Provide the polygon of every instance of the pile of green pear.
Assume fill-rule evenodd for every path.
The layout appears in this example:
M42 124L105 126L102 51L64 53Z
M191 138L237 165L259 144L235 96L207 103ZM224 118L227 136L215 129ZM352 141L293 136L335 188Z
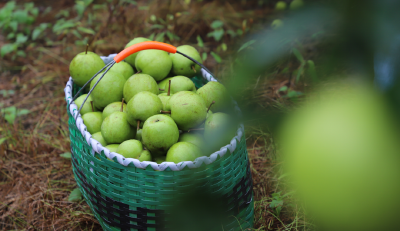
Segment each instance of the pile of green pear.
M179 54L172 54L159 50L144 50L129 56L124 60L111 67L94 89L83 106L81 105L88 94L83 94L74 101L77 107L82 107L81 115L88 132L92 134L92 138L111 151L118 153L127 158L135 158L141 161L170 162L194 161L197 157L208 156L230 142L236 134L237 125L234 121L230 112L232 108L230 97L225 87L217 82L209 82L200 88L196 88L191 78L199 74L201 67L189 59ZM99 55L86 51L75 56L70 65L70 74L75 84L81 87L93 77L105 65ZM202 63L199 52L193 47L188 45L178 46L177 50L193 58ZM144 38L135 38L126 45L126 47L149 40ZM96 76L89 85L91 89L104 72Z

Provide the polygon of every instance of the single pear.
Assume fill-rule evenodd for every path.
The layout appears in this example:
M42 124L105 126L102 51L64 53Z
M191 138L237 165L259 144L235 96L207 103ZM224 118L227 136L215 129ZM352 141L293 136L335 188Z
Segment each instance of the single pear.
M124 77L120 74L115 72L109 71L104 76L93 90L91 95L95 106L100 109L104 108L111 103L116 102L121 102L123 95L123 88L126 81ZM93 80L90 85L91 89L97 81L103 74L99 74Z
M280 19L275 19L271 24L271 28L273 29L277 29L283 26L284 24L284 22Z
M101 126L103 121L102 114L101 112L89 112L82 116L83 121L87 128L87 131L92 134L99 132L101 130Z
M167 52L160 50L143 50L136 56L135 66L137 70L144 74L147 74L153 77L156 81L160 81L168 75L170 71L172 66L172 62L170 57Z
M144 74L134 74L132 77L127 80L124 86L123 92L123 96L128 103L129 101L132 97L138 93L143 91L147 91L157 95L159 94L159 88L157 82L150 75Z
M185 161L194 161L195 159L204 155L201 149L197 146L191 143L187 142L178 142L173 145L168 151L166 157L166 162L172 162L177 163Z
M302 0L293 0L290 4L289 8L291 9L289 10L296 10L302 7L304 4Z
M81 87L93 77L97 72L101 70L105 65L103 61L100 57L100 56L94 53L89 51L88 53L84 52L80 53L74 57L70 64L69 68L70 74L75 84L76 84Z
M93 100L90 94L89 96L81 110L80 114L83 115L89 112L92 112L91 101L93 101ZM77 105L78 109L79 109L87 95L88 94L84 94L80 96L73 102ZM99 110L95 107L93 107L93 111L95 112Z
M108 116L114 112L122 111L121 110L121 106L122 102L115 102L108 105L104 108L102 116L103 118L103 120ZM124 102L123 107L123 112L126 112L126 106L127 106Z
M199 133L193 132L189 132L191 133L184 133L180 135L178 142L188 142L193 144L199 147L199 148L203 148L205 145L205 141L203 135Z
M136 138L134 138L140 141L142 141L142 129L139 129L136 134Z
M117 150L119 146L119 144L111 144L104 147L110 150L110 152L114 152L117 153ZM110 160L112 159L107 158Z
M186 131L190 129L190 128L194 128L203 123L206 118L207 111L203 109L207 107L202 97L194 92L186 91L182 91L172 95L169 101L169 105L171 110L171 116L181 130Z
M152 159L151 153L147 150L143 150L138 158L140 162L141 161L151 161Z
M116 72L120 74L127 80L134 74L134 70L133 67L126 62L124 61L122 61L118 63L115 63L109 71L111 71Z
M118 148L116 152L122 155L126 158L133 158L138 159L138 158L143 150L143 147L141 142L137 140L133 139L131 140L127 140L121 143Z
M139 120L142 122L146 121L148 118L154 115L159 114L163 107L163 105L159 97L156 95L152 93L147 91L137 93L131 100L130 99L127 105L127 112L131 118L132 117L135 120Z
M104 120L101 126L101 132L103 137L109 145L110 144L114 144L118 143L119 144L125 141L125 140L134 139L136 134L136 128L130 125L127 120L127 113L123 112L114 112L104 119Z
M165 154L171 146L177 142L179 138L179 131L177 125L171 117L164 115L154 115L147 119L143 126L142 139L143 145L151 152L153 156L159 156Z
M199 94L204 100L207 106L208 107L213 101L215 102L213 106L212 107L214 112L217 112L229 110L231 105L230 97L227 90L221 83L213 81L211 81L206 84L197 90L197 94Z
M176 76L171 79L171 89L170 87L171 94L174 94L181 91L189 91L196 92L196 88L195 85L192 80L187 77L183 76ZM168 83L165 85L168 86Z
M157 156L159 157L154 157L153 160L155 162L158 164L160 164L166 161L166 156Z
M287 3L283 1L278 1L275 6L275 10L278 11L282 11L286 9L287 5Z
M129 42L125 47L126 48L133 45L141 42L150 41L149 39L141 37L137 37ZM133 67L135 67L135 63L136 57L140 52L137 52L131 55L126 58L125 57L125 61Z
M163 109L161 110L168 111L170 110L169 101L171 96L168 96L167 93L162 93L157 96L160 98L160 99L163 105Z
M204 134L205 140L210 148L209 147L208 152L213 152L218 150L222 147L228 145L235 136L238 128L237 123L230 115L223 113L213 113L205 122Z
M162 80L163 81L158 82L159 92L160 93L167 93L169 85L169 80L173 79L171 78L173 77L169 77Z
M170 55L173 64L172 71L175 75L181 75L186 76L190 78L196 75L196 74L200 74L201 67L195 63L191 60L178 53L174 54L171 53ZM203 62L199 53L194 47L187 45L183 45L178 47L177 46L177 51L187 55L201 63Z
M101 134L101 131L93 134L92 133L92 138L98 141L103 147L107 146L107 142L106 142Z

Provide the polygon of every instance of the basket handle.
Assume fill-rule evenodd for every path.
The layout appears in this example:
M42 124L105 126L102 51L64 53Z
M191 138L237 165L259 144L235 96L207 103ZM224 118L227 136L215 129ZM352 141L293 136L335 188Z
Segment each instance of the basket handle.
M171 53L175 54L177 52L177 48L169 44L164 43L155 41L145 41L147 42L143 42L132 45L122 51L115 56L114 59L115 62L118 63L123 60L130 55L143 50L153 49L162 50Z

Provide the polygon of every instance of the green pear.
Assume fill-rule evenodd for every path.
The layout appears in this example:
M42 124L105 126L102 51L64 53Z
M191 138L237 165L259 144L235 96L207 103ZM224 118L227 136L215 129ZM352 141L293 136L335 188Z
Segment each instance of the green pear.
M173 79L171 78L173 77L169 77L162 80L163 81L158 82L159 92L160 93L167 93L169 85L169 80Z
M273 29L277 29L283 26L284 24L284 22L280 19L275 19L271 24L271 28Z
M134 39L129 42L125 47L126 48L133 45L141 42L150 41L149 39L141 37L138 37ZM133 67L135 67L135 63L136 57L140 52L136 52L138 53L135 53L131 55L126 58L125 57L125 61Z
M166 153L170 147L178 141L179 137L179 131L177 125L171 117L164 115L154 115L147 119L143 126L142 139L143 145L151 152L153 156L159 156Z
M104 119L104 120L101 126L101 132L103 137L109 145L110 144L114 144L118 143L119 144L125 141L125 140L134 139L136 134L136 128L130 125L127 120L127 113L123 112L114 112Z
M151 153L147 150L143 150L138 158L140 162L141 161L151 161L152 159Z
M75 84L76 84L81 87L93 77L96 73L102 69L105 65L103 61L100 57L100 56L92 52L82 52L75 56L71 62L69 68L70 74Z
M155 162L158 164L160 164L166 161L166 156L157 156L159 157L154 157L153 160Z
M169 105L171 110L171 116L181 130L186 131L190 129L190 128L194 128L203 123L206 118L207 113L205 109L207 107L202 97L194 92L186 91L182 91L172 95L169 101Z
M102 116L103 118L103 120L108 116L114 112L122 111L121 110L121 106L122 102L115 102L108 105L104 108ZM123 107L123 112L126 112L126 106L127 106L124 102Z
M96 107L93 107L93 110L90 102L93 101L91 95L89 95L89 96L81 110L80 114L83 115L89 112L94 112L98 111ZM80 96L74 101L78 108L79 109L87 95L88 94L84 94Z
M110 152L114 152L117 153L117 150L119 146L119 144L111 144L104 147L110 150ZM112 159L107 158L110 160Z
M191 143L187 142L178 142L173 145L168 151L166 157L166 162L172 162L177 163L185 161L194 161L195 159L204 155L200 148L197 146Z
M100 109L104 108L111 103L116 102L121 102L123 95L123 88L126 81L124 77L120 74L115 72L109 71L104 76L93 90L91 95L95 106ZM96 82L103 74L99 74L93 80L90 85L91 89Z
M178 53L174 54L170 54L173 63L172 72L176 75L181 75L186 76L190 78L194 76L199 73L200 73L201 67L193 62L193 61L189 59ZM199 53L194 47L187 45L183 45L178 47L177 46L177 51L187 55L201 63L203 62Z
M205 140L210 148L208 151L214 151L218 150L222 147L228 145L235 136L238 128L236 121L229 115L221 112L212 114L205 122L204 134Z
M174 94L181 91L191 91L196 92L196 88L194 83L188 77L182 76L176 76L171 79L171 83L170 92L172 94ZM168 86L168 83L165 85Z
M107 142L106 142L101 134L101 131L93 134L92 133L92 138L98 141L103 147L107 146Z
M184 133L180 135L178 142L188 142L193 144L201 148L205 147L205 141L202 134L194 132L189 132L191 133Z
M136 134L136 139L140 141L142 141L142 129L139 129Z
M159 94L159 88L157 82L150 75L144 74L136 74L130 77L126 82L124 86L123 92L123 96L128 103L129 101L132 97L138 93L143 91L147 91L157 95Z
M206 84L197 90L197 94L199 94L204 100L207 106L208 107L213 101L215 102L213 106L212 107L214 112L217 112L229 110L231 105L230 97L227 90L221 83L213 81L211 81Z
M144 74L147 74L153 77L157 81L164 79L169 73L171 69L172 65L172 61L167 52L160 50L143 50L136 56L135 66L137 70Z
M83 121L87 128L87 131L92 134L99 132L101 130L101 126L103 121L102 114L101 112L89 112L82 116Z
M133 158L138 159L138 158L143 150L143 147L141 142L137 140L133 139L131 140L127 140L121 143L118 148L116 152L122 155L126 158Z
M161 110L168 111L170 110L169 101L171 97L172 96L168 96L167 93L162 93L157 96L160 98L160 99L163 105L163 109Z
M138 120L142 122L146 121L148 118L154 115L159 114L163 107L163 105L159 97L156 95L152 93L147 91L137 93L128 103L127 106L127 112L134 120Z
M127 62L122 61L118 63L115 63L109 71L111 71L116 72L120 74L127 80L134 74L134 70L132 66L127 63Z

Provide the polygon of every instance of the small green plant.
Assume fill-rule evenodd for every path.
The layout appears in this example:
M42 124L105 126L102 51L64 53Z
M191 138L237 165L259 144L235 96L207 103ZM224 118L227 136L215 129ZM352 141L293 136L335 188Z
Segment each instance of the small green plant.
M149 28L150 31L154 31L149 37L150 40L156 40L154 41L164 42L169 39L169 42L178 41L180 40L180 37L176 35L173 31L174 27L174 21L175 17L171 14L168 14L165 20L161 18L157 18L155 15L151 15L150 18L149 22L151 25Z
M311 60L305 60L300 52L297 48L293 48L292 51L295 56L300 63L300 65L298 69L294 72L292 73L296 76L295 79L295 83L299 83L297 82L299 81L301 76L305 75L306 77L311 78L313 82L316 82L318 78L317 75L314 62Z
M4 7L0 9L0 25L1 31L8 36L5 38L10 42L5 44L1 47L0 52L1 58L10 53L13 53L12 57L13 61L17 56L25 57L26 53L20 48L26 47L29 43L26 42L30 39L32 41L37 40L50 25L46 23L43 23L34 28L33 29L33 25L39 13L39 9L33 5L35 3L26 3L22 6L18 6L15 1L9 1Z
M27 109L20 109L18 110L15 106L11 106L6 108L0 109L0 114L8 123L13 124L16 118L16 117L28 114L31 112Z

